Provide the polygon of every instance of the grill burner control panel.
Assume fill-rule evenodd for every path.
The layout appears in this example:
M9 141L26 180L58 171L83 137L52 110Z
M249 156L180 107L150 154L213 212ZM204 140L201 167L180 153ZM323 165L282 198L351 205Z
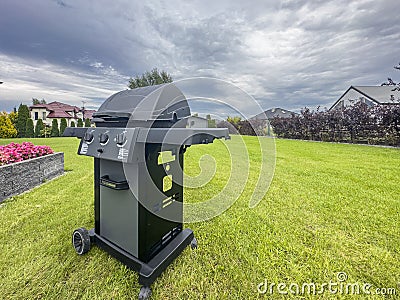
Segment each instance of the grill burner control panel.
M132 141L136 140L136 136L138 131L136 128L89 128L86 132L81 140L80 146L77 154L84 155L116 161L127 162Z
M139 149L141 143L142 147L146 143L154 143L166 145L182 145L189 146L195 144L205 144L212 143L215 138L222 138L229 139L228 130L223 128L209 128L205 129L197 128L141 128L143 127L130 128L96 127L98 128L88 128L82 136L81 142L78 150L78 154L115 161L130 163L135 155L137 160L142 152ZM134 150L134 147L138 147L138 152Z

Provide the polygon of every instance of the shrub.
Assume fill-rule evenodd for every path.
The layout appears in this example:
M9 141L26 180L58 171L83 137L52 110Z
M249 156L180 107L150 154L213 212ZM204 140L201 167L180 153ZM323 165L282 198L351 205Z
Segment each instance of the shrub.
M63 132L64 134L65 129L67 126L67 122L65 118L62 118L60 122L60 136L62 136Z
M90 118L86 118L84 123L84 127L91 127L91 123L89 119Z
M227 121L221 121L217 124L217 128L228 128L229 132L229 134L239 134L239 133L236 127L231 123Z
M32 143L28 142L24 142L21 144L15 143L11 143L7 145L0 145L0 165L9 164L21 161L54 153L54 151L48 146L36 146Z
M18 132L18 137L25 137L26 127L26 123L28 118L30 118L30 114L29 109L26 105L20 104L19 108L18 109L18 115L16 121L16 128Z
M291 118L274 118L270 121L276 135L283 138L320 140L334 142L360 143L379 144L385 145L400 146L400 104L367 106L365 103L358 103L353 106L347 107L340 109L328 111L310 111L307 107L298 115L292 115Z
M6 112L1 112L0 115L0 138L12 138L17 136L17 131L12 123L12 121L9 116Z
M52 122L51 131L50 135L52 136L50 137L58 137L60 135L59 132L58 122L57 119L53 119Z
M51 136L51 129L50 127L46 125L47 126L44 126L42 130L40 132L41 136L46 138Z
M25 137L29 138L33 138L34 136L34 127L33 120L30 118L29 117L26 121L26 126Z
M83 123L82 119L78 119L77 123L77 127L83 127Z
M17 120L18 116L18 113L15 111L13 111L9 113L8 116L12 123L15 128Z
M44 125L42 119L38 119L35 128L35 137L41 137L43 136L42 131L44 129Z
M70 127L75 127L75 122L73 121L71 121Z
M256 119L250 120L243 120L239 117L228 117L226 121L222 121L217 124L216 127L221 128L228 128L230 134L235 134L256 136L262 136L271 135L270 124L265 120Z

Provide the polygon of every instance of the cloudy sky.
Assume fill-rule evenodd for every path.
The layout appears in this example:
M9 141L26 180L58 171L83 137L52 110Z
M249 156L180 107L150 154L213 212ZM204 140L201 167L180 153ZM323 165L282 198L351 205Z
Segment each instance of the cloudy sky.
M279 107L296 110L306 106L314 108L319 105L328 107L351 85L378 85L389 76L398 81L400 73L392 68L400 62L400 7L395 1L377 0L323 0L307 1L303 0L223 1L129 1L11 0L2 0L0 6L0 81L4 82L0 87L0 110L10 110L21 102L29 104L33 97L50 101L61 101L81 106L83 100L87 102L86 106L95 108L112 93L125 89L129 78L156 67L167 71L177 80L195 77L211 77L233 83L255 98L263 108Z

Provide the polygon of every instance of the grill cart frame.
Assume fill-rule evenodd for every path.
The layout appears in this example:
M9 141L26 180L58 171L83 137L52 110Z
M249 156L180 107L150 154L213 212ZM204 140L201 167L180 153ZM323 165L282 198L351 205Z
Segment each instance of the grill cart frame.
M230 139L228 130L224 128L185 128L187 118L191 114L184 95L172 84L161 85L119 92L108 98L94 115L95 128L67 128L63 136L74 136L81 139L77 154L94 157L94 203L95 227L89 231L84 228L77 228L72 234L73 245L77 253L82 255L90 250L91 245L95 244L134 271L138 272L141 288L138 299L147 299L151 294L150 286L188 245L193 249L197 247L197 242L191 229L183 229L183 178L184 154L187 148L195 144L207 144L221 138ZM163 161L162 156L166 152L175 159ZM168 187L163 184L167 176L172 179Z

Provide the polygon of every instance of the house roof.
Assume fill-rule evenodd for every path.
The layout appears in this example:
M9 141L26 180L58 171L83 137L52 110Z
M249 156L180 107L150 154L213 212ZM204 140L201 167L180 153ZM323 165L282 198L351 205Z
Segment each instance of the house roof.
M358 92L368 99L372 101L377 104L393 104L392 97L396 100L400 99L400 90L394 90L395 86L350 86L341 96L331 107L330 109L336 106L351 89L352 89Z
M293 114L297 114L293 112L285 109L279 108L271 108L251 118L252 119L262 119L260 120L271 119L275 117L286 118L292 117L290 116Z
M30 106L30 109L35 108L45 108L52 111L59 110L68 111L72 111L77 112L81 109L79 107L55 101L54 101L47 104L37 104Z
M87 118L92 119L94 111L95 112L97 111L95 110L84 110L84 117Z
M65 111L61 110L53 110L55 111L51 111L47 116L49 118L75 118L69 114Z
M51 112L46 116L49 118L75 118L75 113L82 112L82 109L76 106L74 106L56 101L54 101L47 104L37 104L30 106L30 109L37 108L44 108ZM84 110L84 117L87 118L91 119L93 114L96 110ZM72 116L67 112L74 112L73 116Z
M48 104L48 108L56 110L72 111L77 112L81 109L80 108L76 106L74 106L67 104L55 101Z

